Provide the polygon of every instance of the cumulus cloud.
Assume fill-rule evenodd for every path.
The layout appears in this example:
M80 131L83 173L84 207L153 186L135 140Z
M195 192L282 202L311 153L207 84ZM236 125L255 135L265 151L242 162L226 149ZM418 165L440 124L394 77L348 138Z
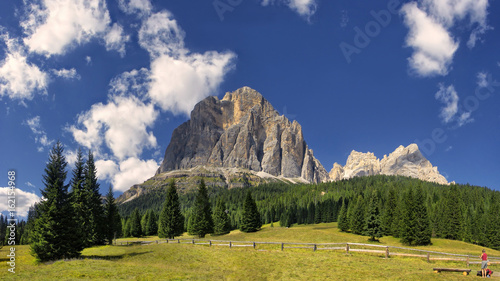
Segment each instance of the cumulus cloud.
M77 79L79 80L81 78L79 74L77 73L75 68L69 69L63 69L65 68L57 70L55 69L53 69L51 70L54 75L65 79Z
M149 95L152 101L163 109L178 114L183 113L188 115L196 103L214 92L223 80L224 76L233 66L233 62L237 55L231 52L224 52L208 51L202 54L198 53L191 53L184 47L184 32L169 12L163 11L152 15L144 21L139 32L139 44L149 52L152 59L150 74L151 81Z
M104 37L105 42L105 46L107 51L113 50L117 51L123 58L125 55L125 43L129 41L130 37L129 36L124 34L123 27L115 23L108 31Z
M441 83L439 86L439 91L435 94L435 98L445 105L441 108L440 116L443 123L447 124L455 120L459 127L474 120L471 117L471 112L459 112L459 105L458 107L459 98L457 93L453 85L446 87Z
M157 145L156 138L150 130L158 115L152 104L145 104L136 97L132 96L112 96L107 104L99 103L92 106L90 110L79 115L78 120L78 126L72 126L68 129L73 135L74 139L80 144L97 152L101 151L101 145L105 142L106 146L112 151L114 156L121 160L127 157L135 157L141 154L144 148L155 148Z
M402 11L405 16L405 23L410 30L406 40L406 44L414 49L414 53L409 60L410 68L415 71L418 75L424 76L441 75L446 75L453 58L455 52L458 48L459 43L454 40L443 26L418 7L416 3L412 2L407 4L402 7Z
M44 72L40 70L38 66L28 62L27 56L23 46L18 40L9 38L8 34L5 34L0 37L5 43L7 47L5 51L6 55L4 59L0 62L0 97L7 96L11 99L24 100L32 100L35 94L38 93L43 95L47 95L47 88L49 81L49 76Z
M104 39L107 50L115 50L124 55L125 50L124 43L128 40L128 36L123 35L123 30L120 25L115 24L111 26L111 21L105 0L38 0L29 5L26 10L27 14L21 24L24 29L26 35L24 42L31 52L34 52L48 56L64 54L70 48L75 45L80 45L88 42L95 37Z
M32 132L35 136L35 142L41 145L38 149L39 152L42 152L45 146L46 147L51 146L54 142L55 141L48 138L46 133L43 129L40 123L40 116L36 116L34 117L26 120L24 124L25 124L30 128Z
M19 188L15 188L16 206L16 211L18 216L22 217L26 217L31 206L40 201L41 198L34 193L26 192ZM7 198L8 194L9 194L10 188L6 187L0 187L0 198ZM0 200L0 211L8 211L9 209L7 203L7 199L3 200Z
M130 15L135 14L141 16L147 15L151 13L153 7L152 6L151 2L148 0L119 0L119 8L125 13Z
M268 6L268 5L277 3L280 4L284 4L286 5L292 10L301 16L302 16L308 19L313 15L315 14L317 7L317 1L315 0L262 0L261 4L264 6Z
M454 54L458 48L459 44L459 40L455 40L451 31L458 24L466 22L466 29L471 30L467 44L468 48L473 48L482 35L490 28L487 24L487 16L488 0L456 0L452 1L434 0L424 0L418 3L413 1L404 5L401 10L405 20L405 23L409 29L409 33L406 39L406 44L414 49L413 56L409 58L410 68L419 75L423 76L444 75L448 73Z
M115 189L123 192L129 189L132 185L136 184L141 183L154 175L155 171L158 169L159 165L155 160L141 160L137 158L132 157L120 162L119 165L119 172L114 175L112 182Z
M109 180L111 179L118 173L119 169L118 165L112 160L101 160L103 159L95 161L97 172L98 179L99 178L105 180Z

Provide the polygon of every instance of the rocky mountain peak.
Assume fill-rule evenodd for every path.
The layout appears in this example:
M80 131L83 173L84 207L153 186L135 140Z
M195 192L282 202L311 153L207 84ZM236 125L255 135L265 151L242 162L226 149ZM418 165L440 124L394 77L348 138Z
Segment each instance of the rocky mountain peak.
M319 161L315 158L305 142L300 124L296 121L290 122L285 116L281 116L260 93L248 87L244 87L232 92L227 92L221 101L216 97L208 97L197 104L191 114L191 119L184 123L174 130L170 143L166 150L163 162L158 170L157 174L180 169L188 169L199 166L223 167L228 168L242 168L258 172L262 171L274 176L282 176L288 178L302 178L310 182L319 182L328 180L328 174Z
M353 150L348 158L345 167L335 163L329 174L332 180L336 180L347 179L358 176L375 175L381 174L386 175L399 175L411 177L442 184L448 184L447 180L438 172L437 167L433 167L431 163L423 156L416 144L411 144L406 147L401 145L396 150L389 154L389 156L385 155L381 161L371 152L363 153Z

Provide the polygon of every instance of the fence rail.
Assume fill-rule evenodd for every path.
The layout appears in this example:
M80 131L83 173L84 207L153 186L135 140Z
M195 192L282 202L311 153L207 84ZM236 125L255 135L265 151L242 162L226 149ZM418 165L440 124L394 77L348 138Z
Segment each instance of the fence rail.
M165 239L149 241L120 241L115 243L115 245L129 245L138 244L143 245L169 243L180 244L205 245L211 246L238 247L252 247L255 249L260 245L276 245L283 251L286 249L310 249L314 251L323 250L345 251L345 253L355 252L384 255L386 259L392 256L399 256L425 258L428 262L433 261L455 261L466 262L467 266L474 264L480 264L481 261L478 255L473 255L457 254L434 251L417 249L404 247L376 245L372 244L354 243L345 242L343 243L310 243L288 242L270 242L248 241L213 240L186 238L181 238L177 239ZM489 257L490 264L500 264L500 257Z

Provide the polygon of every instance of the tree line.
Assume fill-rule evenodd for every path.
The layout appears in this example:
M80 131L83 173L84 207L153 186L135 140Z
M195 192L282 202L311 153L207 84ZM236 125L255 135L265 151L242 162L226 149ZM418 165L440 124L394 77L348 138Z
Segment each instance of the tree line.
M423 245L431 243L431 238L443 238L464 241L500 250L500 192L484 187L457 184L443 185L400 176L377 175L379 176L359 177L348 180L316 184L304 184L268 183L257 186L230 189L214 187L207 188L210 205L214 208L219 200L224 200L232 229L240 229L243 219L243 203L247 192L251 190L259 213L261 224L276 223L289 228L295 224L314 224L328 222L338 222L341 230L361 235L365 235L374 240L384 236L394 236L407 245ZM165 189L152 190L129 202L119 205L121 216L128 216L135 208L144 213L148 208L160 213L166 194ZM180 208L187 227L196 193L190 192L179 195Z

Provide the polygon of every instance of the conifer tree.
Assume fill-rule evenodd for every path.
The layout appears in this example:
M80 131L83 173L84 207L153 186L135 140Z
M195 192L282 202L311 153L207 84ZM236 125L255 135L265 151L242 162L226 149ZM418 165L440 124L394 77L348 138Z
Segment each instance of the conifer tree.
M456 185L452 184L446 195L443 199L444 199L442 218L443 230L443 238L457 240L455 239L459 239L460 232L462 220L462 214L459 197L459 191Z
M85 194L83 185L85 180L85 160L81 148L78 148L77 157L74 168L72 171L72 177L70 182L71 188L70 197L71 203L75 212L75 223L79 226L78 231L78 242L82 244L82 247L89 246L86 242L86 234L90 233L90 225L86 221L89 211L88 207L85 201Z
M182 235L184 231L184 218L181 212L179 200L174 180L172 179L167 190L167 194L166 198L164 202L163 208L160 214L158 224L158 234L160 238L167 238L172 239L176 236Z
M64 258L72 258L80 256L83 247L78 239L78 231L75 218L75 213L71 203L68 188L69 185L65 184L67 174L66 169L67 163L63 153L64 149L59 140L52 149L49 155L49 160L44 171L43 180L45 187L41 192L44 200L39 203L38 212L31 238L31 250L38 260L44 261L53 260Z
M142 236L141 217L140 213L138 209L139 208L135 208L130 218L130 236L135 237L140 237Z
M490 209L487 215L485 239L487 243L485 244L494 249L500 250L500 202L496 199L491 199L491 205Z
M411 186L408 191L404 197L402 213L402 218L400 227L401 243L408 245L414 244L416 237L416 221L414 209L415 209L415 204L413 192L413 188Z
M188 232L192 235L196 235L200 238L204 238L206 234L213 233L213 222L212 218L211 207L208 196L208 192L203 178L200 182L198 190L189 220L188 227Z
M364 201L363 197L359 194L356 204L355 208L353 209L352 216L350 219L350 224L352 233L357 234L362 234L364 230L365 220Z
M345 232L349 230L349 223L347 215L347 205L344 198L341 208L338 219L338 227L341 231Z
M87 235L87 246L98 245L104 244L105 237L104 228L104 211L99 190L99 184L97 178L97 171L94 160L93 153L89 151L86 165L85 166L85 180L83 185L85 192L85 203L89 209L88 215L86 214L90 228L90 231Z
M376 191L373 191L371 196L369 202L367 213L365 235L370 236L369 241L378 241L378 238L382 237L383 232L382 230L380 217L379 204L379 200Z
M150 236L153 235L157 235L158 231L158 219L155 213L151 208L148 212L149 213L148 218L146 222L146 235Z
M425 198L421 187L417 187L414 197L414 209L413 209L415 221L415 232L414 230L415 235L414 244L417 245L427 245L431 244L431 240L432 232L430 225L430 221L428 215L427 208L425 204Z
M397 223L395 223L397 208L397 202L396 191L392 186L389 190L385 204L384 209L384 213L382 219L382 226L385 235L395 235L397 231Z
M314 210L315 210L314 217L314 224L318 224L322 222L321 205L321 203L320 202L316 202Z
M243 206L243 210L240 228L241 231L246 232L253 232L257 231L261 228L262 224L260 218L260 214L257 208L256 203L252 197L250 190L247 193Z
M109 186L109 189L105 199L105 204L104 208L105 212L105 234L106 240L108 244L112 244L114 236L117 236L121 228L120 222L121 220L115 201L112 190L112 186Z
M213 216L214 228L214 235L223 235L229 233L231 229L230 219L227 212L226 205L223 199L222 199L217 200L217 201Z

